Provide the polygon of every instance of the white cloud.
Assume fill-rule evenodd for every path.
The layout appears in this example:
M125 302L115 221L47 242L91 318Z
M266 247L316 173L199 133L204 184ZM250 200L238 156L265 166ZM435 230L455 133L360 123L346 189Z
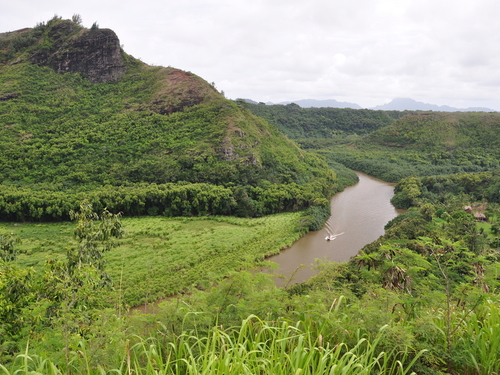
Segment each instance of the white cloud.
M305 98L334 99L354 102L367 107L384 103L396 97L409 97L434 104L458 106L487 106L500 111L500 25L497 21L500 5L496 0L311 0L216 0L152 1L132 2L128 0L96 1L51 0L50 4L33 0L18 0L4 6L0 18L3 32L49 20L55 13L69 19L75 12L82 16L84 25L88 27L96 20L100 26L113 29L118 35L127 52L147 63L175 67L194 72L224 91L231 98L243 97L261 101L275 102Z

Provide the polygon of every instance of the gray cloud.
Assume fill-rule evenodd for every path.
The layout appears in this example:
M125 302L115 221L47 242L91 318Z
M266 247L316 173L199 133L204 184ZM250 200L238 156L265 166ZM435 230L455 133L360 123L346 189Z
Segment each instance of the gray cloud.
M194 72L224 91L229 98L241 97L275 102L305 98L326 99L354 102L367 107L385 103L396 97L410 97L419 101L459 107L484 106L500 110L500 25L497 21L500 5L496 0L308 0L218 0L152 1L132 2L128 0L95 1L53 0L49 3L32 0L19 0L5 5L0 16L1 31L13 30L49 20L55 13L69 19L75 12L82 16L84 25L88 27L96 20L101 27L111 28L117 33L127 52L149 64L172 66Z

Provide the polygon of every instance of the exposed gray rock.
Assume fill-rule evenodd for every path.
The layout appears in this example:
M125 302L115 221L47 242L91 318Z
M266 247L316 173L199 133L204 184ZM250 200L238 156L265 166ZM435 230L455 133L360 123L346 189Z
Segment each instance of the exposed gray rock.
M70 21L65 21L56 25L50 30L49 35L53 42L53 47L49 50L42 50L32 55L31 59L33 63L44 66L48 66L60 73L81 73L88 77L90 81L95 83L113 81L121 78L125 70L124 61L121 52L119 40L116 34L111 29L93 29L89 30L79 29L78 25ZM68 35L74 33L76 34L68 38Z
M234 148L232 144L224 144L221 149L222 156L222 160L227 161L237 160L239 157L239 156L235 151L234 153Z

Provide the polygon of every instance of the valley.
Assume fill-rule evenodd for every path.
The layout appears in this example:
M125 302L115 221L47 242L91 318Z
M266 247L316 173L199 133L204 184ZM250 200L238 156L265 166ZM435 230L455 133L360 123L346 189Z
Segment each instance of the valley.
M34 27L0 35L0 370L5 374L257 374L469 374L489 375L500 372L500 239L500 117L499 113L377 110L329 108L302 108L296 104L268 105L229 100L211 84L194 73L171 67L151 66L125 52L113 30L83 27L79 22L55 17ZM273 254L291 254L290 269L284 280L293 278L298 265L315 259L313 232L319 233L321 244L331 246L340 257L317 263L314 273L277 287L272 275L255 270L273 267ZM156 303L153 314L129 313L130 307ZM340 196L350 197L356 186L365 186L359 195L337 202ZM326 242L325 235L339 235ZM351 248L342 241L357 243Z

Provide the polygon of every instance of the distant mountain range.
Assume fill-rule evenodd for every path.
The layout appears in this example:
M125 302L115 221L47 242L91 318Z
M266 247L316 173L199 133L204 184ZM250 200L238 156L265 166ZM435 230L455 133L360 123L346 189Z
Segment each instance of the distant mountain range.
M391 102L373 107L368 109L381 110L396 110L400 111L409 110L435 111L446 112L494 112L496 111L489 108L481 107L457 108L445 105L441 106L417 101L410 98L394 98ZM304 108L317 107L345 108L360 109L364 108L355 103L344 102L340 102L334 99L321 100L309 99L303 99L299 100L276 103L268 102L264 104L270 105L279 104L284 105L294 103ZM250 103L257 104L259 103L249 99L242 99Z
M344 102L340 102L334 99L319 100L313 99L301 99L301 100L281 102L279 103L268 102L264 103L260 102L260 104L273 105L285 105L289 104L294 103L298 105L303 108L318 107L344 108L363 109L360 105L354 103ZM236 99L239 100L243 100L249 103L254 104L259 104L259 102L254 101L250 99Z
M451 107L446 105L440 106L416 101L412 99L408 98L397 98L386 104L377 106L372 108L376 110L418 110L429 111L452 112L496 112L493 110L488 108L480 107L458 108Z
M319 100L311 99L302 99L302 100L282 102L278 104L285 104L295 103L303 108L320 107L344 108L361 109L363 108L355 103L344 102L340 102L334 99Z

